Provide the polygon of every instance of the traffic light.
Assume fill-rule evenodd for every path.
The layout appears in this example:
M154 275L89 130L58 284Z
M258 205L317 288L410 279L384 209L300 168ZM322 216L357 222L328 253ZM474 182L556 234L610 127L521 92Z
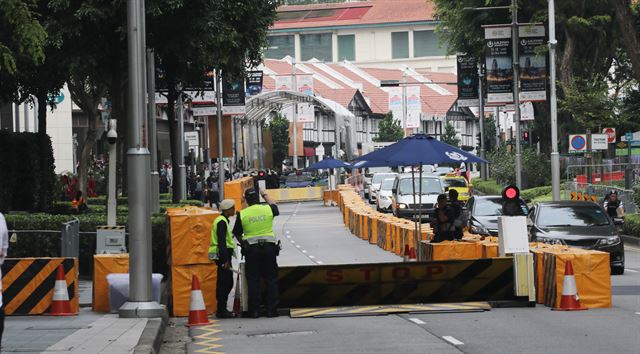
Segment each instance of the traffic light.
M529 137L530 139L529 132L528 130L522 133L522 140L526 142L529 142Z
M523 209L522 209L519 196L520 192L518 188L513 185L509 185L503 189L502 194L502 215L507 216L520 216L524 215Z
M481 143L481 138L482 138L480 133L477 133L476 136L477 150L480 151Z

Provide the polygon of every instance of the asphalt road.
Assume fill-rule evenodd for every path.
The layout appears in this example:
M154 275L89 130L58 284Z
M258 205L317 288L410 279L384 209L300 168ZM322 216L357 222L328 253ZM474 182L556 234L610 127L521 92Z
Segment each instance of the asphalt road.
M546 307L493 309L486 312L447 314L409 314L363 317L293 319L289 317L223 320L216 323L215 343L223 346L217 350L227 353L489 353L640 353L640 249L626 247L627 270L624 275L612 277L613 307L609 309L594 309L578 312L555 312ZM341 216L336 208L325 208L318 203L280 205L282 216L276 218L276 232L284 247L278 262L282 265L332 264L382 262L398 262L399 258L351 235L342 224ZM188 352L195 352L200 348L190 343Z

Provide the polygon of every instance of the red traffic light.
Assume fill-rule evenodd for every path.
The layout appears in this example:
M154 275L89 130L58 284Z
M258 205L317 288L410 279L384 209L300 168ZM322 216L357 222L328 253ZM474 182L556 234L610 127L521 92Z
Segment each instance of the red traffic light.
M524 131L522 135L524 141L529 141L529 133L528 131Z
M519 189L515 186L512 185L505 187L502 193L502 198L504 199L511 200L518 199L519 197Z
M264 171L260 171L259 174L260 177L264 177L265 176L265 172Z

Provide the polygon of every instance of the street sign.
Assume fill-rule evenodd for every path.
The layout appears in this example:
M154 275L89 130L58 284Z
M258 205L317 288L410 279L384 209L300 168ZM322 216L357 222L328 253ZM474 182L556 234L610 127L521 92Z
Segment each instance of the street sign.
M633 140L633 133L629 132L628 132L626 133L625 134L625 141L629 141Z
M607 134L592 134L591 137L591 150L607 150L608 148L608 138Z
M213 116L217 114L217 110L216 106L204 106L200 107L194 107L192 108L193 116Z
M579 153L586 152L587 150L587 135L585 134L576 134L574 135L569 135L569 152L572 153Z
M616 143L616 129L611 127L607 127L602 129L602 133L606 134L608 139L607 143Z
M193 131L191 132L185 132L184 135L184 139L188 144L189 147L196 146L200 145L199 144L199 135L197 131Z

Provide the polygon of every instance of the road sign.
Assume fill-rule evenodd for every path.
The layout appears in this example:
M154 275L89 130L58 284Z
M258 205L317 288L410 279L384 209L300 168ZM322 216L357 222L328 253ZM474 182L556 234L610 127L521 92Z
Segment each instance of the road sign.
M633 140L633 133L629 132L628 132L626 133L625 134L625 141L629 141Z
M607 150L608 148L608 138L607 134L592 134L591 137L591 150Z
M194 131L190 132L185 132L184 135L184 139L187 143L188 142L189 147L196 146L200 145L199 144L199 136L198 132Z
M569 152L572 153L579 153L586 152L587 150L587 135L585 134L576 134L574 135L569 135Z
M214 106L201 106L199 107L193 107L192 110L194 116L212 116L216 115L218 109Z
M608 139L607 143L616 143L616 129L611 127L607 127L602 129L602 133L606 134Z

